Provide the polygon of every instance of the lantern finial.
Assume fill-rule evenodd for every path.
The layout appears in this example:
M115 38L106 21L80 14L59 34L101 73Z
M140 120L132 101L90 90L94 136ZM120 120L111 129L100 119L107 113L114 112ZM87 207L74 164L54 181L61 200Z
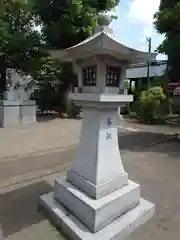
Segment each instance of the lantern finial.
M106 13L100 13L98 16L97 22L99 26L109 26L109 25L111 22L111 16Z

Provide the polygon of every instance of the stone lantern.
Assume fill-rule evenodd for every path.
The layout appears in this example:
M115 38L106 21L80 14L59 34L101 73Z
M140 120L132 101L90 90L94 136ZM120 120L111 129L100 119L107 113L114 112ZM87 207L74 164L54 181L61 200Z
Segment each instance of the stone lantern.
M97 240L122 239L148 220L153 216L155 209L154 205L140 197L140 185L128 179L128 175L124 169L119 150L117 126L118 122L118 108L125 104L133 101L133 96L124 94L124 80L127 66L131 63L139 61L149 60L152 56L147 53L134 50L123 45L114 38L112 29L108 27L110 21L108 17L101 15L99 19L99 25L93 35L76 46L60 51L52 51L53 56L60 59L65 62L73 62L74 70L78 77L78 87L71 97L83 110L83 120L81 134L74 163L68 172L67 177L61 176L55 180L54 192L41 196L40 204L47 209L63 233L71 239Z

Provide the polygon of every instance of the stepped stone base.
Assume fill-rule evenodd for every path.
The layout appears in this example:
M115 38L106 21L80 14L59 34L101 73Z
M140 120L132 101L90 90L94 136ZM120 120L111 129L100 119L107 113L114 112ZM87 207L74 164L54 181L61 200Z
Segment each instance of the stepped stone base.
M129 180L126 185L108 194L97 199L95 199L85 193L62 176L55 180L54 192L52 193L46 194L40 197L40 205L44 207L49 214L52 220L54 220L56 225L69 239L76 240L98 240L121 239L136 229L139 225L143 224L153 216L155 209L154 204L140 198L140 186L134 182Z
M155 210L155 205L141 198L139 204L131 210L114 221L99 231L95 233L91 232L88 228L73 215L66 209L54 199L54 193L49 193L40 197L40 205L45 209L52 221L58 229L60 229L63 235L67 236L67 239L80 240L118 240L123 239L129 235L137 228L149 220L154 214Z
M94 199L76 187L68 181L63 176L55 181L54 193L54 197L59 203L68 208L68 210L80 220L93 232L97 232L120 216L125 213L139 204L140 196L140 186L137 184L131 181L125 186L98 199Z

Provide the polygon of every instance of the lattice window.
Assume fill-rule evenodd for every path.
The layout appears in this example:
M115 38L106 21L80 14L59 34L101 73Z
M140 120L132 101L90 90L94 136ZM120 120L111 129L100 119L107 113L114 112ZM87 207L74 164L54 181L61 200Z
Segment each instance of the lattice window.
M117 87L119 86L120 77L120 73L121 69L119 67L109 66L106 69L106 86Z
M86 86L96 86L96 76L97 68L95 64L94 66L83 68L83 85Z

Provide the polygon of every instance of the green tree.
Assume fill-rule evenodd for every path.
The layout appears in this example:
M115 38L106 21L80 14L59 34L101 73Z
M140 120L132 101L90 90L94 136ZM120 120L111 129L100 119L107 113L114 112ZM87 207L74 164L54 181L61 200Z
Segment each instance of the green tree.
M32 99L36 100L37 105L42 114L46 111L50 111L55 110L59 107L61 100L60 96L61 96L59 93L61 88L60 88L62 84L61 80L61 65L59 61L54 59L53 60L51 56L47 57L44 57L39 60L40 68L38 71L36 71L33 77L36 80L38 88L37 89L34 93L32 97Z
M95 27L97 14L101 11L110 10L118 4L120 0L85 0L63 0L59 1L55 0L29 0L33 6L35 16L41 21L42 25L42 31L49 47L53 47L61 49L69 47L80 42L86 38L91 34L94 27Z
M165 38L161 45L160 45L158 49L160 53L164 53L168 55L168 66L171 66L171 68L167 68L166 72L164 76L163 88L167 98L169 113L170 114L172 113L171 98L169 94L168 86L169 80L170 79L173 81L179 81L180 73L179 62L180 64L180 55L179 51L180 47L180 13L180 1L178 0L174 0L170 1L166 0L161 0L159 10L155 15L155 24L156 28L159 33L164 34Z
M41 56L45 56L48 54L46 50L44 50L44 44L42 40L42 35L34 28L36 20L34 16L31 11L31 9L27 1L21 0L1 0L0 3L0 52L5 53L9 66L22 71L29 73L34 72L37 64L38 67L38 62Z
M173 77L178 79L180 75L180 70L179 66L180 60L180 51L179 53L180 45L180 1L178 0L161 0L159 10L155 15L155 25L157 30L160 34L164 34L165 38L165 39L159 47L158 49L160 53L164 53L168 55L168 62L171 67L172 67Z
M63 0L59 1L55 0L29 0L33 10L33 14L35 18L39 20L39 24L41 24L42 28L42 32L47 48L52 48L63 49L77 44L87 38L92 32L96 25L96 21L98 13L102 11L110 10L118 4L120 0L85 0ZM66 94L69 87L76 80L76 76L73 74L71 64L63 64L62 67L61 81L64 83L61 86L61 95L66 99L67 94ZM64 104L64 110L65 112L66 101L62 100Z
M56 85L53 83L60 79L59 75L59 67L56 62L57 61L51 59L48 52L45 47L45 43L42 34L36 30L35 25L39 23L37 20L35 15L33 15L31 7L27 1L21 0L0 0L0 52L5 53L7 64L8 62L8 67L11 67L19 71L29 74L37 81L39 89L32 98L36 98L38 104L40 108L46 110L50 110L57 101L55 101L56 93L54 85Z

